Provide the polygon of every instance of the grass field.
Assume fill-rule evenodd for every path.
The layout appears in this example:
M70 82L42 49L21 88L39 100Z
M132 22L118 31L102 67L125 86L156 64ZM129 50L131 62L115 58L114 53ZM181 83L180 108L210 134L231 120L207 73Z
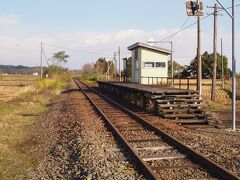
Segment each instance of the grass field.
M66 83L60 81L48 80L37 81L37 78L23 76L8 77L0 78L0 90L1 94L0 109L0 179L21 179L28 169L35 167L38 163L38 153L34 151L34 148L37 144L33 138L33 134L37 123L41 114L47 111L47 105L51 99L57 95L61 89L65 87ZM20 82L22 85L18 86Z
M19 94L31 90L32 86L36 83L39 78L34 76L0 76L0 102L3 101L8 101L15 97Z

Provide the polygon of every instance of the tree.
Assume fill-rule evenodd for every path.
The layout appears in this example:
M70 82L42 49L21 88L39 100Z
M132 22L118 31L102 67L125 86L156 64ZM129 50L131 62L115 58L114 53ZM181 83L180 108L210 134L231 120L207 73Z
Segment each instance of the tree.
M174 76L174 77L178 77L182 72L184 70L184 66L181 65L175 61L173 61L173 66L174 74L173 72ZM171 77L172 66L171 61L169 61L168 70L168 76Z
M208 78L212 77L213 58L213 54L209 54L206 50L202 56L202 78ZM195 57L194 60L192 60L189 66L185 66L185 67L181 74L182 77L196 77L197 59L197 57ZM222 70L222 64L221 55L219 54L217 54L217 78L221 78ZM224 56L223 59L223 64L225 75L229 75L231 74L231 70L228 67L228 60L226 56Z
M86 63L88 64L84 64L82 68L82 72L85 74L95 73L93 72L95 72L94 65L90 63Z
M60 66L60 64L65 63L67 63L69 61L67 60L70 56L66 54L65 55L65 51L60 51L58 52L53 54L53 57L52 57L54 61L54 65Z
M70 76L70 72L66 69L62 67L61 66L62 63L66 63L69 61L67 60L70 56L65 54L65 51L60 51L56 53L53 53L53 54L52 58L53 64L48 67L44 72L44 76L46 77L47 76L50 78L59 78L64 76L68 78Z
M114 72L114 66L112 62L110 61L108 61L104 58L99 58L95 64L94 67L96 72L99 74L105 75L107 73L108 69L109 68L110 68L109 71L109 75L112 76L113 76Z

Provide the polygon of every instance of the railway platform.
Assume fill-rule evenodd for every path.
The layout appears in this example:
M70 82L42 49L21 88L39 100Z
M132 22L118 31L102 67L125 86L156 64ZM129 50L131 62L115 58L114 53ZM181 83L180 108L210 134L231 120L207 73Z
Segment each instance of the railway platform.
M194 124L208 124L207 116L202 104L202 99L198 91L186 89L180 89L168 87L155 86L130 83L115 81L98 81L98 86L108 94L113 95L118 98L124 99L126 101L130 103L138 106L149 112L155 113L160 116L171 120L179 124L189 125Z

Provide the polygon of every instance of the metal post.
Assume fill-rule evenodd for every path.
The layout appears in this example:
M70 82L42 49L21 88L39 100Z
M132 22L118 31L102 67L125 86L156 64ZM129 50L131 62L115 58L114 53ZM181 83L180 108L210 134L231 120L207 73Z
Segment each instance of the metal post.
M236 9L235 4L235 0L232 0L232 115L233 123L232 128L234 132L236 129L236 67L235 50L235 7Z
M224 64L223 51L223 42L221 37L221 55L222 69L222 89L226 88L224 86Z
M115 77L117 77L117 65L116 52L114 52L114 69Z
M171 78L173 79L174 75L174 71L173 62L173 41L170 41L171 47L171 67L172 65L171 70ZM173 81L172 82L172 88L173 86Z
M43 75L42 62L42 53L43 47L43 43L41 41L41 51L40 55L41 53L40 57L41 55L40 62L40 78L41 80Z
M216 76L217 60L217 12L218 14L217 9L217 4L214 4L214 30L213 47L213 64L212 81L212 85L211 100L214 101L216 100L215 92L216 90Z
M118 50L119 60L119 81L121 81L121 69L120 65L121 63L120 64L121 59L120 48L120 46Z
M231 17L232 21L232 128L234 132L236 129L236 67L235 50L235 12L236 8L235 4L235 0L232 0L232 15L228 12L226 8L218 1L220 0L216 0L227 14Z
M201 19L198 15L197 19L198 19L197 23L198 21L197 25L198 23L198 41L197 45L198 43L197 54L197 91L199 91L199 95L203 94L202 93L202 69L201 54Z

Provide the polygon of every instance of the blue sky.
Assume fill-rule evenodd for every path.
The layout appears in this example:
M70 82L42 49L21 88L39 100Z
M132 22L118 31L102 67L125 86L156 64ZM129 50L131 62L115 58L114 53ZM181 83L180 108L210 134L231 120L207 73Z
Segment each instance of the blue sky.
M129 53L125 47L137 41L141 41L145 42L150 38L161 39L177 31L187 18L185 8L185 0L164 1L154 0L123 0L119 1L113 0L84 0L43 0L39 1L27 0L0 0L1 4L0 9L0 64L22 64L31 66L38 65L39 55L39 46L40 42L44 42L44 48L49 59L52 53L61 50L66 50L71 57L69 62L66 66L72 69L80 68L84 63L93 62L100 56L105 56L111 59L118 46L121 46L123 56L129 56ZM172 38L174 42L174 55L176 60L183 64L188 64L195 55L196 41L196 26L194 26ZM225 53L230 59L231 55L231 25L229 17L225 14L219 17L219 37L224 37L225 47ZM203 21L203 51L207 50L212 52L212 36L213 26L212 21L213 17L210 17ZM204 0L205 6L214 4L215 0ZM187 21L186 25L190 24L197 19L191 18ZM231 6L230 0L226 2L222 1L227 7ZM210 9L205 9L205 13L213 11ZM236 0L236 4L240 3L240 0ZM240 7L236 8L239 12ZM238 36L237 43L240 41ZM237 32L239 35L239 28Z

